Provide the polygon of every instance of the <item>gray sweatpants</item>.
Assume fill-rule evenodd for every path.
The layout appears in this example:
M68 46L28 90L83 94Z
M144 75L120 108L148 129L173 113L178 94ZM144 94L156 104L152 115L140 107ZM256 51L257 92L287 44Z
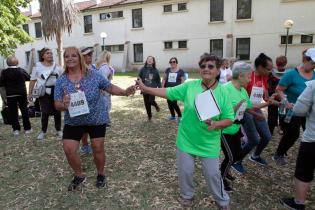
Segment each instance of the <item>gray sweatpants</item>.
M219 158L204 158L200 157L201 159L203 174L205 178L207 185L209 191L219 206L225 206L229 205L230 201L229 195L225 191L219 167ZM187 153L180 151L177 147L177 164L179 181L180 189L180 194L183 198L187 199L191 199L194 195L193 177L195 165L195 160L196 156L191 155Z

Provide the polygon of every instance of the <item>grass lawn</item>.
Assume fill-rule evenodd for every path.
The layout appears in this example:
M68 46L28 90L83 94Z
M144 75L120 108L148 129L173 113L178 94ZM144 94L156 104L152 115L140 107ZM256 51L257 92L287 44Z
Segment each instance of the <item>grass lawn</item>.
M68 192L67 187L73 176L62 149L62 143L54 135L53 118L50 119L48 138L42 142L35 139L40 129L40 118L32 118L31 122L35 132L29 138L22 135L17 139L12 136L10 126L0 124L0 209L180 209L177 199L179 192L177 180L175 158L175 142L178 125L167 120L169 113L166 101L162 99L157 99L162 111L157 113L153 110L153 121L148 124L141 94L137 93L134 97L113 97L113 108L111 114L111 126L107 130L105 143L106 157L106 172L108 179L108 188L98 190L94 185L96 177L92 156L81 156L83 168L87 177L87 185L76 192ZM298 142L289 152L289 165L285 167L278 167L272 162L271 157L279 141L279 137L276 133L263 155L270 164L266 167L259 166L245 159L244 164L249 172L243 176L234 174L237 178L233 184L234 192L230 194L232 201L232 209L257 209L261 210L282 209L278 201L282 196L292 195L292 183L297 152ZM200 161L197 161L195 176L196 196L197 203L193 209L216 209L213 199L207 192L206 185L202 175ZM135 73L119 74L114 77L114 83L124 87L132 84L135 79ZM315 191L313 183L307 204L310 209L315 209Z

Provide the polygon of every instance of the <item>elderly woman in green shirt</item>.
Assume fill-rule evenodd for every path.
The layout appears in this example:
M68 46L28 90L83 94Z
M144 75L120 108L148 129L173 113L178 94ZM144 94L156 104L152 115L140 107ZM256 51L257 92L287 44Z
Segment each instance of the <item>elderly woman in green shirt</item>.
M147 87L139 80L137 81L139 89L143 92L172 100L184 101L184 111L181 122L179 126L176 145L177 145L177 162L180 192L179 202L186 207L193 205L194 197L193 176L194 172L195 158L198 157L201 159L202 167L208 188L220 209L230 209L229 205L230 201L229 195L225 192L219 167L220 143L221 130L231 125L234 120L234 114L232 106L224 88L216 79L220 72L221 60L214 55L204 54L200 59L199 63L201 79L186 82L176 87L164 88L153 88ZM212 118L206 121L201 121L198 116L195 106L195 99L197 95L209 89L211 89L221 111L219 115Z
M252 67L248 64L244 62L241 61L234 63L232 70L232 80L222 86L226 91L228 97L233 107L235 115L235 120L233 124L223 130L223 134L221 140L221 144L222 148L225 158L221 165L221 172L224 184L225 190L229 192L233 190L227 180L233 181L235 179L229 174L229 170L232 164L237 161L241 158L241 138L242 134L241 133L240 124L244 122L243 118L245 111L251 113L258 109L268 106L272 102L273 97L270 97L270 100L268 102L259 104L253 104L250 100L247 92L245 88L251 80Z

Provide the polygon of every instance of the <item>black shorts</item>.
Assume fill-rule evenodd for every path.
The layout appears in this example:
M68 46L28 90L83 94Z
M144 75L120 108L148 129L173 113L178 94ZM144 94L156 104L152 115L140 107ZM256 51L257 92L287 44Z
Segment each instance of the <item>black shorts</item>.
M301 142L297 159L295 173L295 177L299 180L305 182L310 182L312 181L314 177L315 163L315 142L310 143L308 142Z
M106 129L106 124L102 125L86 126L88 125L78 126L64 125L63 134L63 139L68 139L80 141L84 133L88 133L91 139L96 138L100 138L105 137Z

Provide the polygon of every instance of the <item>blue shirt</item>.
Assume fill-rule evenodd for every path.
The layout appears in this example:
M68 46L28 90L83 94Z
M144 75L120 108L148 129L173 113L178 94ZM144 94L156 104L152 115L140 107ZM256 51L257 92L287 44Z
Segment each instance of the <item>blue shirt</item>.
M312 79L308 80L301 76L297 69L295 68L292 69L288 70L287 71L282 77L279 82L279 85L287 88L286 89L284 92L287 96L287 98L290 103L294 103L296 102L298 97L299 97L306 87L305 81L306 82L315 79L315 75L314 73Z
M83 77L80 81L80 90L84 92L86 97L90 113L79 116L74 117L70 118L69 111L65 111L64 124L75 126L82 125L101 125L105 124L109 122L109 118L107 108L108 110L108 103L104 99L101 94L100 89L106 89L110 87L111 83L105 78L99 74L95 71L88 71L87 75ZM74 83L70 81L66 74L64 74L60 77L59 77L56 83L54 95L54 101L62 101L65 93L68 94L75 93L76 91Z

